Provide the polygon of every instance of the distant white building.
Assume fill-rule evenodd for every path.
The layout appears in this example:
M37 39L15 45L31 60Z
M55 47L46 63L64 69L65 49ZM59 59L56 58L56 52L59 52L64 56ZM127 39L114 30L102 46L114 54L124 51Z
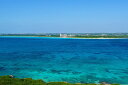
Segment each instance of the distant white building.
M101 34L101 36L108 36L105 34Z
M67 38L65 37L69 37L67 36L69 35L60 33L60 37Z

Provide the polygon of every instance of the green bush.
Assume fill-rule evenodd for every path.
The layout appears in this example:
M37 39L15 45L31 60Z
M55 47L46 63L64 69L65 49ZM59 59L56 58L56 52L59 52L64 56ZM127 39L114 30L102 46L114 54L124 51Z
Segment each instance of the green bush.
M65 82L51 82L47 83L42 80L34 80L30 78L18 79L20 78L12 78L9 76L0 76L0 85L103 85L101 84L83 84L77 83L79 84L73 84ZM113 85L120 85L118 84L110 84Z

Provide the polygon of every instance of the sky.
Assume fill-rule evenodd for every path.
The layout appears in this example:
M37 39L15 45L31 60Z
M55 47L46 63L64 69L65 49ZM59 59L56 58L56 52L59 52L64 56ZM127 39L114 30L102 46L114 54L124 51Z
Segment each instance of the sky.
M117 33L128 32L128 0L0 0L0 33L102 33Z

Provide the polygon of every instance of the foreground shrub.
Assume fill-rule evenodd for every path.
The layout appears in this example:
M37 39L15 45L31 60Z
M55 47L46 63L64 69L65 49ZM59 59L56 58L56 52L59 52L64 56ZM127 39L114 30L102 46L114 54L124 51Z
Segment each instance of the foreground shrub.
M105 85L103 84L83 84L77 83L79 84L73 84L65 82L51 82L47 83L42 80L34 80L30 78L18 79L20 78L13 78L9 76L0 76L0 85ZM118 84L110 84L113 85L120 85Z

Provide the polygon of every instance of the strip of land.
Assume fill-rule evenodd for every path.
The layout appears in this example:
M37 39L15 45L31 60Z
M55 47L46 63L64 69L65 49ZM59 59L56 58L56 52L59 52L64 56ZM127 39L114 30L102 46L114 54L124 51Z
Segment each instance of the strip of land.
M75 38L80 39L127 39L128 37L128 33L46 33L42 34L0 34L0 36L10 36L15 37L13 36L20 37L42 37L57 38L73 38L77 39Z

